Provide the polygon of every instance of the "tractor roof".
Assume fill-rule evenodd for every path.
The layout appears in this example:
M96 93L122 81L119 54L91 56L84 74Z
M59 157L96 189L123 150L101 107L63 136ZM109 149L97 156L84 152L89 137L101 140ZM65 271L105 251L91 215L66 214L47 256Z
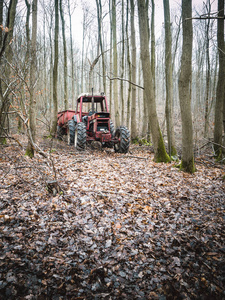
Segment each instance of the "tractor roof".
M81 98L83 98L83 100L81 101L88 103L90 102L91 104L92 100L92 94L84 93L82 95L81 93L78 97L77 101L80 102ZM101 93L101 95L97 94L99 95L94 94L96 95L93 95L95 104L97 102L102 102L105 98L105 97L104 93Z

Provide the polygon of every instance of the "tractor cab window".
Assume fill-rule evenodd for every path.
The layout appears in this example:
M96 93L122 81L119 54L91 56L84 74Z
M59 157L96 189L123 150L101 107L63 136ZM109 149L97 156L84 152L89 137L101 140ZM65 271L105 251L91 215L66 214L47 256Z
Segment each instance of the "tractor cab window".
M81 99L78 99L77 106L77 113L81 111L82 111L82 116L87 115L92 111L92 97L83 97L82 102L82 108L81 105ZM107 110L105 100L105 98L101 97L95 97L94 100L94 112L106 112Z

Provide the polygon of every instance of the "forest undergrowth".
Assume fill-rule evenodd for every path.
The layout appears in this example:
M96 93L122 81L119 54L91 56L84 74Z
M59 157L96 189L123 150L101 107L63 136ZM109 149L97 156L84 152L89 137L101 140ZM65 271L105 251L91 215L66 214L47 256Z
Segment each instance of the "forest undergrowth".
M0 148L0 299L183 299L225 299L225 205L224 166L216 163L203 153L196 158L197 171L192 175L181 172L174 162L168 164L154 163L151 147L132 145L128 154L117 154L111 149L98 149L90 147L84 152L79 152L62 141L52 141L39 139L39 145L51 159L47 159L38 154L31 160L25 156L25 149L21 149L15 141ZM58 190L53 192L45 187L52 181L56 181ZM15 136L20 142L25 137Z

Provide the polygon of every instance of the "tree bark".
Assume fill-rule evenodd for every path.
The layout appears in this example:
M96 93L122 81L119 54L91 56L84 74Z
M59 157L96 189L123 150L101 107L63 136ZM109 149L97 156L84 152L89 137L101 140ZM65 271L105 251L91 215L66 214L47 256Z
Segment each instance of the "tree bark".
M13 54L10 43L12 41L13 37L13 33L15 18L16 12L17 0L11 0L9 4L8 14L7 16L6 25L9 29L10 30L4 33L4 37L2 39L2 43L0 53L0 62L3 55L4 53L5 55L6 61L11 62L12 60ZM8 93L4 96L3 97L5 89L6 91L7 86L0 80L0 100L1 105L0 110L0 136L5 136L5 134L8 130L8 128L6 128L7 114L10 105L9 98L8 100L9 95ZM6 78L9 79L11 70L8 66L6 66L5 71ZM6 142L6 138L1 137L0 140L0 144L5 144ZM2 30L1 27L0 30Z
M130 53L129 36L129 29L128 31L129 23L129 0L127 0L127 4L126 19L126 37L127 43L126 52L128 68L128 77L130 82L131 82L132 81L131 74L131 64ZM130 119L131 113L130 109L131 105L131 83L129 83L128 89L127 102L127 117L126 124L128 128L129 130L130 128Z
M55 136L57 128L57 121L58 103L58 95L57 91L58 83L57 85L58 79L58 45L59 25L59 13L58 0L55 0L55 30L54 49L54 57L53 76L53 119L51 131L51 135Z
M29 124L33 142L35 143L36 137L36 108L35 89L37 73L37 58L36 51L37 45L36 47L37 41L37 0L33 0L32 7L32 27L31 48L31 54L30 75L30 99L29 116L30 122ZM28 144L26 150L26 155L28 155L31 159L34 155L34 150L32 140L31 142L30 138L28 134Z
M122 43L121 60L121 78L124 78L124 74L125 60L125 34L124 17L124 0L122 0L122 11L121 15L122 37ZM124 84L123 80L121 80L120 85L120 89L121 107L121 124L124 125L125 123L125 107L124 90Z
M217 20L217 43L219 55L219 67L217 87L216 94L215 119L214 136L214 147L215 155L219 161L222 157L222 150L221 145L222 145L223 123L223 113L225 82L224 80L225 76L225 57L224 34L224 19L222 18ZM223 18L224 14L224 0L218 0L218 16Z
M116 12L116 0L112 0L112 25L113 45L113 76L116 77L117 77L118 73L118 69L117 52L117 31ZM118 82L116 79L113 83L113 99L114 103L115 119L115 124L117 128L120 124L120 114L119 110L118 93Z
M105 60L104 49L102 39L102 5L101 0L96 0L97 9L98 19L98 35L100 48L102 59L102 69L103 87L105 93L106 91L106 82L105 65Z
M75 109L75 87L74 70L74 61L73 46L72 29L72 18L71 9L70 0L68 0L68 11L69 15L70 29L70 46L71 64L71 81L72 93L71 97L72 101L72 109Z
M208 19L206 21L206 28L205 32L206 44L206 82L205 101L205 118L204 137L207 138L208 138L209 132L209 101L210 83L210 67L209 42L209 32L210 22L210 18ZM208 0L208 9L207 7L208 12L208 16L210 17L211 9L211 7L210 0Z
M151 0L152 5L151 22L151 67L153 82L154 98L156 94L155 73L155 5L154 0Z
M112 60L113 62L112 55L112 41L113 37L112 30L112 0L109 0L109 4L110 20L110 59L109 64L110 76L112 73ZM112 82L110 79L109 88L109 101L110 111L112 115L112 106L113 108L112 101Z
M0 0L0 25L3 25L3 0ZM2 46L3 36L3 32L1 29L0 31L0 49Z
M179 93L181 114L182 124L182 152L181 169L192 174L195 170L193 150L193 134L192 123L191 100L191 94L192 72L192 45L193 41L192 20L192 0L182 0L182 12L183 34L182 56L181 59L181 66L179 78Z
M131 20L131 36L132 56L132 62L131 77L131 81L134 83L136 83L136 37L135 33L134 16L134 1L132 0L130 0L131 14L130 18ZM134 85L132 85L132 91L131 110L131 139L133 139L137 138L137 134L136 117L136 86Z
M169 155L172 156L176 156L177 152L176 153L175 138L174 134L173 113L172 103L173 99L173 80L172 59L172 41L170 23L170 9L169 0L163 0L164 8L164 15L165 37L165 63L166 85L166 115L167 131L168 145Z
M150 129L151 129L154 151L154 160L157 162L166 162L170 161L170 159L166 152L164 143L160 129L156 109L156 104L154 96L154 91L152 75L151 70L150 58L149 47L147 41L149 40L148 35L148 16L147 14L145 0L138 0L138 9L139 27L141 55L142 67L143 71L144 89L145 96L148 101L148 106Z
M68 110L68 91L67 87L68 85L67 81L68 76L67 59L67 47L66 43L65 28L65 22L63 9L62 4L62 0L60 0L60 12L62 27L63 44L64 62L64 109L67 110Z

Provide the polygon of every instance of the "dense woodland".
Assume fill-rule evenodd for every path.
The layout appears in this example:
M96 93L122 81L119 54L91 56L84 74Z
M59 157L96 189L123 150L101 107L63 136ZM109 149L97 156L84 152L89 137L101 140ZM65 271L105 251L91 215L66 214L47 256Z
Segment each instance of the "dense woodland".
M221 299L225 299L225 246L224 241L225 203L224 174L225 132L225 65L224 0L206 1L183 0L176 6L172 0L162 0L163 22L159 24L157 9L158 0L108 0L85 1L59 0L0 0L0 283L0 299ZM108 100L112 119L115 126L125 125L130 131L131 144L128 154L115 153L109 148L103 148L97 143L91 143L85 151L80 152L62 140L57 139L57 112L75 108L78 95L82 93L91 93L93 87L95 95L104 92ZM79 28L75 26L77 15L82 21Z
M1 50L0 54L1 64L1 92L0 129L1 142L4 143L10 132L26 131L29 137L28 154L33 156L37 124L47 119L48 129L54 137L57 120L57 111L75 108L75 100L80 93L89 92L94 88L95 93L104 91L110 103L110 110L116 126L125 125L130 129L132 140L143 138L153 143L156 161L170 161L163 146L166 142L168 156L176 157L178 145L182 145L182 168L190 173L194 171L193 139L204 141L203 137L214 142L214 154L219 160L223 159L224 79L224 1L218 1L218 7L210 1L203 2L201 7L192 7L191 1L185 1L170 12L170 1L163 1L164 15L164 22L161 27L161 33L155 33L155 1L124 1L94 2L90 4L82 2L82 10L83 16L81 45L74 41L74 35L80 35L73 26L73 21L76 17L77 3L68 1L32 1L2 1L0 5L1 28L0 37ZM177 136L173 125L180 119L182 124L182 136ZM160 122L157 113L162 115ZM161 127L166 126L166 131ZM203 145L198 143L199 148ZM176 111L179 117L175 116Z

